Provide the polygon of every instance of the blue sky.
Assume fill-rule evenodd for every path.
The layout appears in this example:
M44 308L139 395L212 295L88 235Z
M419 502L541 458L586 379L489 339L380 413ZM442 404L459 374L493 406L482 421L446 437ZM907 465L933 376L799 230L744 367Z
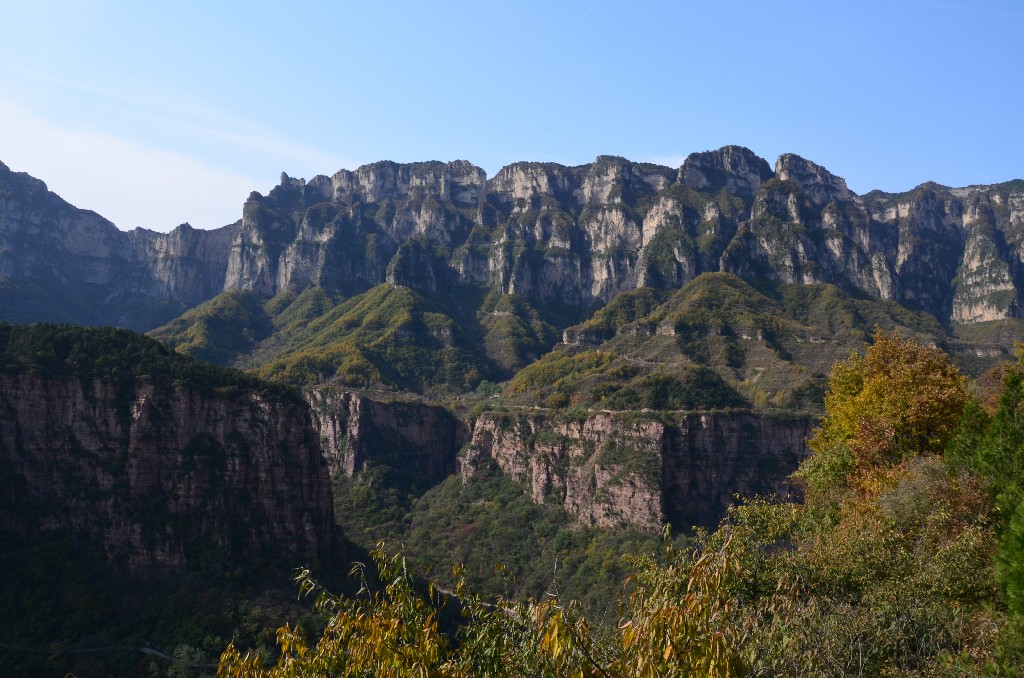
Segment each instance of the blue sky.
M956 186L1024 178L1022 116L1024 90L1024 3L1019 0L706 1L422 2L118 2L99 0L0 2L0 162L40 178L73 204L100 212L122 228L141 226L164 231L184 221L206 229L239 219L242 202L251 190L269 191L282 172L307 178L382 159L401 161L469 159L490 174L518 159L583 164L604 153L678 166L687 154L731 144L744 144L772 163L781 152L797 152L846 178L853 191L906 190L929 179Z

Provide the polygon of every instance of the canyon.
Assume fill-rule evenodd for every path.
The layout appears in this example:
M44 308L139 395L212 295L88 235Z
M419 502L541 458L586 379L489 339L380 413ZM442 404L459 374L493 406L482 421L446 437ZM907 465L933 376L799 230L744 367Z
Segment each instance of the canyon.
M713 525L736 494L795 493L788 476L803 457L816 414L787 404L780 390L758 392L755 381L769 372L776 383L821 383L829 360L860 339L832 316L820 327L809 321L792 331L775 311L738 324L697 322L691 311L708 291L752 299L756 289L835 286L855 323L868 323L856 304L867 299L935 319L931 336L1021 318L1024 287L1024 181L953 189L928 182L906 193L852 193L841 177L795 154L781 155L774 166L742 146L691 154L677 169L606 155L579 167L520 161L490 176L467 161L400 164L386 161L307 180L286 176L266 195L251 193L238 222L207 232L183 224L170 233L122 232L98 214L69 205L37 179L0 165L0 321L51 321L150 330L209 300L248 293L252 308L316 291L318 310L290 322L322 330L312 339L297 332L260 345L274 320L268 316L259 336L245 329L245 350L215 354L240 366L285 347L302 358L332 333L385 326L370 314L329 326L315 314L370 292L403 305L387 345L398 349L422 335L430 341L422 354L382 353L373 371L366 366L383 339L347 339L349 373L324 371L320 362L301 372L309 407L272 405L250 395L201 398L182 389L4 376L4 450L19 498L4 514L4 528L22 532L53 526L101 530L105 550L137 571L181 567L189 559L184 544L203 539L239 559L283 540L288 555L308 557L332 550L328 472L355 477L372 464L399 466L431 485L457 473L466 480L489 462L522 485L536 503L559 505L581 525L656 528L664 522ZM603 374L593 378L594 404L568 416L569 393L545 391L541 408L528 388L510 402L506 391L471 415L395 392L373 398L345 382L345 374L365 375L367 386L407 361L421 370L463 371L441 384L456 401L489 378L509 378L551 351L571 362L595 346L618 374L665 371L628 383L721 389L725 404L644 412L642 407L602 408L601 398L612 393ZM642 290L671 292L701 283L689 297L659 297L670 316L639 313L590 329L595 311ZM995 342L964 340L968 352L991 362L1007 356L1016 326L1006 326ZM151 509L193 532L166 530L146 542L136 515L155 496ZM208 491L219 482L253 508L238 514ZM412 330L405 319L424 298L438 300ZM501 342L517 332L533 333L510 354ZM531 321L498 334L491 330L512 317ZM232 545L232 529L249 533L250 543ZM426 393L429 373L406 382ZM824 334L842 326L846 344ZM671 345L682 357L659 364ZM778 293L760 305L790 303ZM457 319L477 315L478 330ZM449 362L427 364L423 357L437 355ZM719 373L698 372L706 360ZM679 372L691 382L665 381Z
M553 413L521 412L485 412L474 418L458 418L445 408L425 403L377 400L357 393L321 389L311 392L310 401L326 458L333 471L356 477L373 463L412 471L429 487L456 471L465 483L485 463L494 462L501 472L522 485L535 503L560 506L579 524L600 527L626 527L657 531L668 520L684 531L693 525L714 525L737 495L799 498L801 492L788 477L807 453L804 442L816 421L815 417L747 412L664 413L598 412L573 420Z

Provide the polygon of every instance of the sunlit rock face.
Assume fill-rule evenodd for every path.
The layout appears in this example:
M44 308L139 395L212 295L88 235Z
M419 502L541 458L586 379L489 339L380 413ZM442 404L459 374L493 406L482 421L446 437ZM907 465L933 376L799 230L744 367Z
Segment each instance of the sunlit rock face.
M358 293L384 281L436 293L460 284L483 286L547 303L583 308L639 287L679 287L703 272L722 271L775 282L833 283L849 291L903 303L931 312L945 322L965 323L1020 315L1021 227L1024 186L1021 182L961 189L925 184L905 194L854 194L841 177L798 155L784 154L773 167L746 148L731 146L691 155L676 169L607 156L577 167L531 162L514 163L487 180L483 170L464 161L405 164L381 162L307 182L287 177L267 197L254 193L246 204L227 259L224 289L253 289L268 297L285 289L317 285L344 294Z
M859 197L828 169L794 154L782 155L773 167L745 147L728 146L690 155L679 169L634 162L615 156L599 156L592 164L570 167L552 163L522 162L506 166L489 180L482 169L464 161L401 164L385 161L306 180L285 176L268 195L250 194L238 223L213 231L198 231L185 224L166 234L139 229L124 233L98 215L67 204L37 180L0 165L0 280L8 294L0 319L16 321L54 320L150 329L223 290L246 289L267 296L317 286L348 296L385 282L439 294L459 285L485 287L579 310L639 287L677 288L703 272L724 271L773 282L824 283L929 311L945 322L964 323L1022 316L1024 182L950 189L929 182L901 195L875 191Z
M627 414L596 413L581 421L557 422L540 415L505 415L488 413L474 421L470 439L458 456L459 472L467 480L487 461L493 461L504 473L524 486L536 503L558 503L582 525L608 527L625 525L654 531L668 519L678 526L715 524L737 493L747 496L774 494L791 497L798 493L789 477L807 453L805 442L814 422L812 418L730 413L678 414L669 421L643 420Z

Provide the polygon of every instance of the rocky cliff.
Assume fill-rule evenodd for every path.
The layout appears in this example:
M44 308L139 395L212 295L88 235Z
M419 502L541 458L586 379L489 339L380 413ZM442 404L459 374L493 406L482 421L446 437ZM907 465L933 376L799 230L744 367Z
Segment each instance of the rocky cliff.
M682 413L594 413L580 420L530 412L518 414L486 412L474 418L460 421L444 408L413 402L385 402L354 393L321 389L308 394L328 460L335 470L355 477L371 462L409 471L426 487L457 471L466 481L486 463L494 462L502 472L523 486L535 503L560 505L581 524L606 527L624 525L656 531L667 520L682 529L698 524L716 524L737 493L747 496L797 493L788 477L807 454L805 443L814 418L737 412Z
M225 565L270 564L285 568L343 556L340 536L334 523L327 471L307 409L299 398L283 398L238 384L214 381L197 386L187 372L175 372L176 380L125 376L124 368L87 377L81 368L94 342L80 330L37 328L23 330L0 325L0 415L0 530L26 535L61 530L101 545L108 559L133 574L148 576L215 562ZM104 334L98 341L111 349L97 361L115 362L125 336ZM12 359L28 333L30 341L44 340L52 346L50 359L32 357L43 353L33 348ZM162 368L151 362L140 369L158 374ZM24 356L37 362L25 368ZM184 359L166 356L174 365Z
M915 306L947 322L966 323L1022 316L1021 291L1024 284L1024 181L954 189L928 183L906 193L853 194L839 176L792 153L779 157L774 168L746 148L731 146L690 155L678 170L606 155L579 167L527 162L510 164L488 180L483 170L465 161L400 164L385 161L308 180L283 177L269 195L250 194L237 224L206 233L184 225L167 235L140 230L124 234L97 214L74 208L47 191L44 183L0 165L0 283L10 299L2 318L25 321L43 319L112 324L149 329L223 290L253 290L264 297L317 286L348 297L386 281L426 292L447 291L455 284L482 286L544 303L580 309L637 287L675 288L703 272L724 271L775 282L833 283L846 290Z
M482 415L474 424L472 440L459 456L460 474L468 479L485 459L494 460L502 471L525 486L536 503L553 502L562 506L582 524L606 527L624 524L644 529L656 529L667 520L680 528L716 524L737 493L744 496L775 494L792 495L798 491L788 478L808 452L804 442L814 422L813 418L743 413L710 412L639 415L635 413L596 413L581 421L553 421L537 415Z
M267 197L254 193L245 205L241 227L232 242L224 288L255 290L267 297L290 287L319 286L348 295L386 281L429 292L457 284L481 285L547 303L580 308L638 287L679 287L703 272L722 271L775 282L836 284L844 289L921 308L948 322L970 322L1019 316L1024 254L1024 182L955 189L927 183L908 193L855 195L840 177L792 153L780 157L774 169L747 149L729 147L691 155L678 170L603 155L587 166L569 167L548 163L515 163L486 180L483 171L465 162L401 164L383 162L306 181L286 177Z
M349 476L359 474L369 462L382 463L411 472L430 483L438 482L455 471L455 457L458 450L467 442L469 435L468 427L443 407L416 402L374 400L358 393L328 389L314 389L307 394L315 427L319 431L324 454L332 473L343 472Z
M56 321L98 325L116 325L142 330L154 327L218 293L223 287L230 244L237 225L209 231L193 229L187 223L166 234L140 229L125 233L94 212L78 209L48 190L44 183L23 173L15 173L0 162L0 289L4 297L0 319L17 322Z

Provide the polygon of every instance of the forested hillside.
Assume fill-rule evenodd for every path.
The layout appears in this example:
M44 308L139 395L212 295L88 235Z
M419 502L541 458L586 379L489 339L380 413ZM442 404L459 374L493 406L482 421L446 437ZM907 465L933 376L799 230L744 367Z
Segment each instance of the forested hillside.
M321 591L307 573L300 576L300 590L318 593L316 608L327 622L322 638L308 641L301 627L285 626L277 633L281 656L272 662L231 645L221 659L220 676L345 675L572 675L576 676L735 675L1019 675L1024 660L1024 366L1009 366L998 379L971 386L943 352L895 334L876 333L871 344L831 370L823 418L810 441L813 453L796 473L808 489L805 503L789 503L773 497L749 497L735 505L715 530L699 530L684 546L667 540L660 554L626 553L632 574L619 595L621 609L615 623L603 625L553 588L535 599L484 599L475 594L459 567L449 587L421 586L411 577L407 557L382 546L373 555L384 585L365 584L359 596L338 598ZM456 629L446 626L457 612L463 619Z
M1024 377L1013 348L1024 334L1024 183L953 188L927 182L908 192L854 194L843 179L799 155L783 154L773 166L747 149L729 146L688 156L678 169L606 155L579 167L519 161L490 176L468 162L378 163L306 180L282 176L279 186L245 200L239 222L215 231L121 232L99 216L68 204L30 176L0 169L0 319L108 324L143 330L0 324L0 531L15 547L0 556L6 661L23 672L208 673L226 644L222 674L336 675L962 675L1021 671L1024 518L1024 424L1019 423ZM288 567L307 567L303 592L319 577L343 592L314 609L279 606ZM272 622L301 617L319 643L285 628L274 651Z

